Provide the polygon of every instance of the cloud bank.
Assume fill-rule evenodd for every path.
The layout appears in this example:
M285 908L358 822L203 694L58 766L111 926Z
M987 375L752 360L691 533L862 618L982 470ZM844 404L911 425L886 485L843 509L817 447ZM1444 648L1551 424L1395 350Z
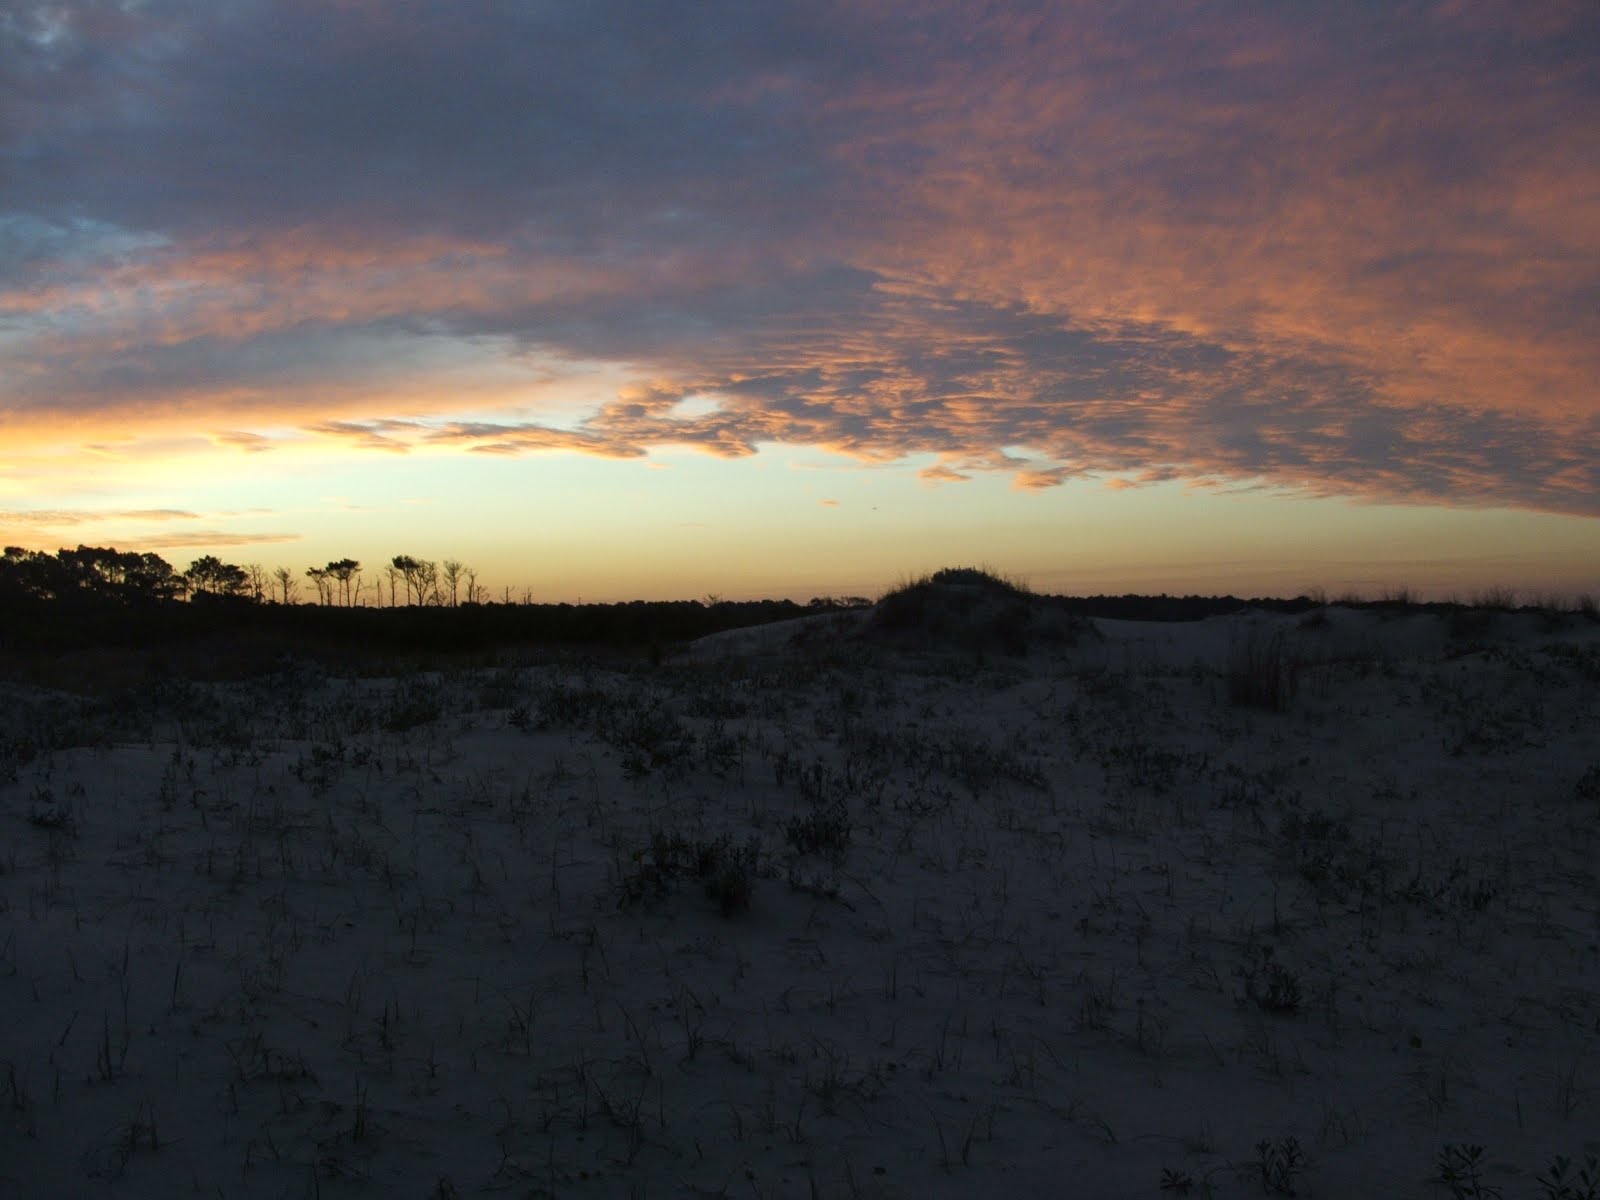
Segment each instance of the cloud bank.
M1124 486L1168 478L1274 484L1320 495L1600 514L1600 81L1600 7L1578 0L1540 4L1196 2L847 5L373 3L294 0L22 1L0 21L0 439L21 443L177 425L235 453L270 449L275 428L376 452L581 453L632 459L673 444L734 458L774 443L811 445L875 463L932 453L932 483L1004 471L1025 491L1093 475ZM597 363L618 365L636 382L595 395L567 420L541 410L539 383Z

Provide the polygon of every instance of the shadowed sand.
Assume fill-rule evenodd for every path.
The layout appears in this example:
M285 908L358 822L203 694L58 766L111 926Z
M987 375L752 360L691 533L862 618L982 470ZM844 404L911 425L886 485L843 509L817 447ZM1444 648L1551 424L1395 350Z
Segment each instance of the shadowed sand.
M653 668L556 661L379 678L334 677L310 666L237 684L167 683L93 699L10 684L0 726L0 1189L19 1195L630 1196L1300 1195L1430 1197L1449 1193L1442 1170L1530 1198L1556 1155L1598 1154L1594 1077L1600 1066L1600 909L1593 868L1600 817L1600 625L1575 616L1314 610L1152 624L1070 616L1040 597L948 587L887 615L883 606L714 635Z

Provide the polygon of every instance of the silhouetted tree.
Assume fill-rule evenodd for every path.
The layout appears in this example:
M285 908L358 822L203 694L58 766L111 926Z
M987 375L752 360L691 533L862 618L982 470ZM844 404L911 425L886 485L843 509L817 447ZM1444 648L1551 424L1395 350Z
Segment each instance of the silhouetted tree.
M63 590L69 587L85 590L110 590L105 586L115 581L114 573L109 569L116 552L112 550L80 545L74 550L61 548L56 556L61 568L59 579Z
M384 574L389 584L389 604L392 608L397 602L398 583L402 574L393 561L383 567Z
M248 583L248 590L253 600L260 602L266 599L268 588L266 571L259 563L251 562L244 565Z
M156 600L172 600L183 590L183 582L168 562L152 552L124 555L124 575L126 585L137 595Z
M288 568L280 566L274 570L273 577L278 585L280 602L286 606L292 603L298 590L298 582Z
M405 580L407 592L407 604L427 605L441 603L438 567L434 561L417 559L406 555L394 557L391 564Z
M41 599L58 597L63 586L67 585L62 565L55 557L39 551L30 551L20 547L10 546L4 552L5 577L11 589L22 594Z
M305 574L312 579L317 591L319 604L326 606L331 604L332 582L326 568L311 567L306 570Z
M326 575L339 582L345 606L349 608L352 604L351 590L352 579L356 579L356 587L359 588L360 562L346 558L328 564L325 569Z
M248 576L244 569L234 564L225 563L213 556L207 555L193 561L184 574L193 593L235 596L243 594L248 584Z
M399 572L406 585L407 605L411 605L413 595L417 582L417 573L421 564L415 559L406 555L400 555L393 558L391 564L394 569Z
M418 560L416 569L418 602L422 605L437 605L442 603L442 594L440 590L437 564L430 560Z
M80 546L72 550L62 548L53 558L45 553L15 550L24 573L34 581L36 594L60 597L75 591L86 591L127 601L171 599L182 590L183 584L166 561L153 553L119 552L115 548Z
M458 589L463 570L463 564L457 560L447 559L441 562L444 583L449 592L449 603L451 607L456 607L458 602Z

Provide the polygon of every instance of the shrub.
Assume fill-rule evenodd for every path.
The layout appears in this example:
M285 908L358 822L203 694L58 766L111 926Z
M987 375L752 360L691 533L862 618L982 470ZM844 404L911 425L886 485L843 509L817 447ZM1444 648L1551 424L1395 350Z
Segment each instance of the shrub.
M1063 598L1035 595L1024 585L980 568L960 567L944 569L919 579L903 583L879 598L867 627L869 633L914 648L1021 654L1037 641L1071 645L1088 629L1087 623L1073 615Z

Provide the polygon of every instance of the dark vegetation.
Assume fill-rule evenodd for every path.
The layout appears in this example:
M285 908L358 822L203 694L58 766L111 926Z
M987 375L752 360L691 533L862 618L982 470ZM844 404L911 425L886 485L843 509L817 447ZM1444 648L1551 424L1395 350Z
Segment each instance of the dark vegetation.
M610 604L550 604L488 600L470 573L451 562L441 574L431 564L400 555L384 572L394 572L388 593L378 581L364 589L377 602L361 603L360 563L348 559L306 572L317 586L317 603L295 603L295 580L283 569L273 576L206 557L179 573L158 556L87 547L47 554L10 548L0 558L0 669L24 669L41 659L93 651L141 652L204 673L247 674L273 669L295 653L340 660L422 654L472 654L524 647L564 647L650 653L718 631L862 605L865 600L821 598L804 605L789 601L638 601ZM452 595L453 575L465 584Z
M860 597L817 597L804 605L790 600L635 601L606 604L535 603L529 596L491 600L472 569L457 561L433 562L400 555L370 574L351 558L306 570L316 598L299 604L299 581L288 569L230 564L205 555L180 572L156 554L83 546L52 554L9 547L0 558L0 673L28 674L42 662L95 653L143 657L145 669L204 675L246 675L272 670L296 655L355 662L421 655L477 655L521 648L566 648L658 657L673 647L708 634L815 614L865 608L870 602ZM936 645L1018 654L1035 645L1071 642L1088 616L1153 621L1194 621L1250 608L1300 614L1327 604L1325 597L1263 598L1134 595L1078 597L1040 595L987 569L957 566L904 583L881 596L863 630L868 638L896 645ZM1402 594L1375 601L1340 600L1351 607L1444 614L1465 623L1515 607L1507 593L1492 604L1420 603ZM1273 675L1273 688L1293 686ZM1272 706L1266 696L1242 699ZM1592 602L1581 613L1596 620Z
M1021 654L1040 644L1071 644L1083 632L1085 616L1071 611L1065 598L1034 595L1024 586L987 570L966 567L945 569L892 590L878 601L867 628L868 636L901 646Z

